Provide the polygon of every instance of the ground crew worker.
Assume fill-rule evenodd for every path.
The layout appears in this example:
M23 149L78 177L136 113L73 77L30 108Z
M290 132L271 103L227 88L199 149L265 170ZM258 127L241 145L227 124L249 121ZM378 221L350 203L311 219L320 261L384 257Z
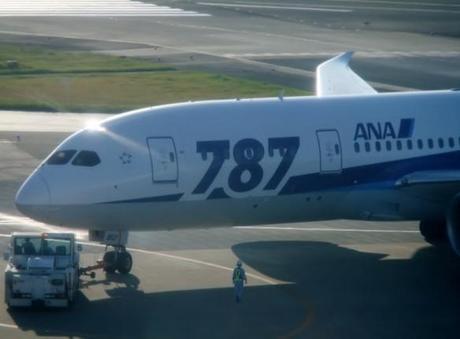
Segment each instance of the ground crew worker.
M23 254L28 255L34 255L36 254L36 250L33 244L30 240L30 238L26 238L25 241L22 246L23 251L22 249Z
M247 278L245 272L245 271L242 267L242 262L238 260L235 268L233 271L233 278L232 278L234 286L235 298L236 302L239 303L242 299L244 284L247 283Z
M51 255L53 254L53 250L48 246L48 241L43 239L42 241L41 252L42 255Z

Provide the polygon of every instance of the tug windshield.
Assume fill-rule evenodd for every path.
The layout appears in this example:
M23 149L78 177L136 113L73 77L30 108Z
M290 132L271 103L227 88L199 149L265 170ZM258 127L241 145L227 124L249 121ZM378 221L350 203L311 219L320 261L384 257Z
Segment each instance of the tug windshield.
M17 237L14 242L14 255L38 255L59 256L63 256L70 255L70 251L71 241L67 239L58 239L39 237Z

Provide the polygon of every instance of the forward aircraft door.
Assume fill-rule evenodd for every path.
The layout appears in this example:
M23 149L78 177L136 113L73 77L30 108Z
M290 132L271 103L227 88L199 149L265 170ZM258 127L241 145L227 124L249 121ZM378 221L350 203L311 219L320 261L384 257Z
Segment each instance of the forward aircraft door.
M174 141L171 137L151 137L147 139L150 154L153 182L156 183L158 182L169 183L177 182L178 178L178 169L177 156Z
M320 158L320 169L321 173L337 173L341 172L342 168L342 153L339 135L336 130L319 130L316 132L319 146Z

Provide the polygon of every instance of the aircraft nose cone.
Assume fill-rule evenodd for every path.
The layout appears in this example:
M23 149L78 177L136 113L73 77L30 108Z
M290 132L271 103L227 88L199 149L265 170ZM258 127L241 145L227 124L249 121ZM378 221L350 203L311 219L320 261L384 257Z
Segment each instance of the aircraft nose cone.
M34 212L37 207L49 205L51 200L49 188L44 178L37 172L29 177L23 184L17 193L15 201L17 209L24 214L28 216L33 216Z

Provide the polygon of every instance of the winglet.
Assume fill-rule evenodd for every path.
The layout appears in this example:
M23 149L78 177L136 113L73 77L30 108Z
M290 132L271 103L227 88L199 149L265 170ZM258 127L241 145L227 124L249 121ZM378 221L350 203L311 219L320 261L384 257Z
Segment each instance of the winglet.
M353 55L353 51L349 51L326 61L319 65L316 70L317 81L316 88L317 96L351 95L358 94L377 94L376 90L360 77L349 67L349 63Z

